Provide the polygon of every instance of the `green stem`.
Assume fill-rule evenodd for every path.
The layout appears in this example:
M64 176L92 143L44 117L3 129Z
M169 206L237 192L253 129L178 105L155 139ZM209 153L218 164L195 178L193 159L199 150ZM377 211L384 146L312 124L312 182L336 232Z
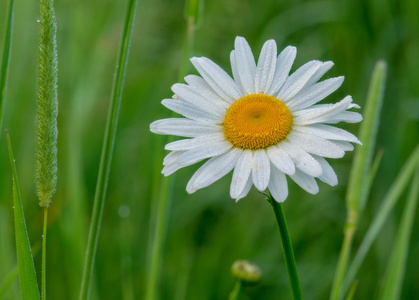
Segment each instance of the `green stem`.
M241 292L242 288L242 281L238 280L237 280L235 284L234 288L230 294L229 296L229 300L237 300Z
M170 210L172 194L171 192L175 179L175 175L171 175L170 177L164 177L161 182L160 191L158 198L158 203L156 219L151 248L149 253L150 259L146 292L146 296L145 299L152 300L156 298L156 290L161 262L163 245L166 237L166 231ZM182 81L186 73L190 54L192 47L192 43L195 27L195 19L191 17L187 17L187 27L185 41L183 48L183 55L179 75L179 81ZM173 141L173 138L169 137L168 142Z
M91 278L93 271L95 257L99 236L107 189L107 185L109 176L114 144L116 133L125 76L134 21L137 4L138 0L129 0L127 13L122 37L120 45L119 55L116 66L116 75L113 84L113 89L107 123L103 146L98 178L95 195L94 204L86 252L86 255L79 299L83 300L88 298Z
M44 221L43 226L42 245L42 288L41 286L42 294L42 300L46 300L46 250L47 230L47 226L48 208L44 206Z
M293 250L284 212L281 204L275 201L270 194L267 199L270 204L271 204L277 223L282 245L284 257L288 274L292 292L294 300L298 300L302 299L302 294L297 271Z

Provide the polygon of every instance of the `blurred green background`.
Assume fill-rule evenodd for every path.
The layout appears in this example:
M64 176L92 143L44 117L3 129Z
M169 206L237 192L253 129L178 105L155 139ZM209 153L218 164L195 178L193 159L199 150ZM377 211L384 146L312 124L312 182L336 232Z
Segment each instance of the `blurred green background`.
M355 239L355 250L384 195L419 138L419 4L417 0L276 1L215 0L206 2L195 39L193 55L209 57L230 73L229 55L237 35L247 38L257 58L263 42L271 38L276 40L279 49L292 44L299 50L293 70L311 59L331 60L336 64L326 77L345 75L344 85L326 100L335 102L349 93L363 107L372 70L376 60L385 59L389 66L385 97L377 143L384 155ZM165 138L149 133L149 124L154 120L171 116L171 112L160 104L161 99L172 97L170 87L177 81L185 32L184 1L141 0L138 7L123 98L93 283L92 299L142 299L145 292L147 261L153 222L155 184L159 181ZM115 65L127 1L95 0L60 0L55 3L58 28L59 89L59 139L58 143L59 173L58 190L49 211L47 262L47 292L49 299L76 299L79 292L86 243ZM234 284L229 268L236 259L249 259L261 266L264 276L260 285L245 290L242 299L290 299L291 295L279 238L272 211L264 198L254 190L237 204L229 196L230 175L209 187L190 195L185 192L186 183L199 165L177 171L159 289L160 299L226 299ZM339 178L339 185L333 188L321 183L318 196L309 195L289 180L290 194L284 206L293 243L305 299L327 299L329 294L342 239L342 232L346 214L344 197L353 153L349 153L342 159L331 162ZM38 1L16 1L13 42L3 128L9 130L14 148L28 230L32 245L41 244L42 212L37 202L34 183L35 101L38 30ZM380 288L404 203L404 197L396 207L371 250L358 276L359 283L355 299L373 299ZM12 181L5 135L0 138L0 285L16 264L12 200ZM417 235L419 224L414 225L401 299L419 299L418 272L419 241ZM5 23L9 0L0 0L0 47L4 39ZM18 284L16 279L4 299L19 299ZM343 124L341 127L358 134L359 125ZM39 251L33 258L39 275L41 258ZM197 74L190 64L188 73Z

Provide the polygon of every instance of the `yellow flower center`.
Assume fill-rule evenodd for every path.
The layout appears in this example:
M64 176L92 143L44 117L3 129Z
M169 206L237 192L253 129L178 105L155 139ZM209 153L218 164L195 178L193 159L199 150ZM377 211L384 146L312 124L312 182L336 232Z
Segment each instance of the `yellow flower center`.
M227 111L222 125L225 137L229 141L235 146L239 148L256 150L257 149L266 148L279 142L286 138L292 127L293 121L292 114L283 102L272 96L261 94L252 94L241 98L232 104Z

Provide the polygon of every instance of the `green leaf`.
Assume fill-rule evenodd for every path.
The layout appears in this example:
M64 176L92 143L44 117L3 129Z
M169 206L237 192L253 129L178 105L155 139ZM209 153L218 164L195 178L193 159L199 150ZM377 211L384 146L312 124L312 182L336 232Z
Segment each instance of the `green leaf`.
M35 270L26 226L20 192L14 156L13 155L12 147L9 135L6 130L6 133L10 158L13 177L13 186L14 208L16 243L19 279L22 299L40 299Z
M11 44L13 28L14 4L14 0L10 0L7 24L4 44L2 64L0 72L0 135L1 137L1 132L3 116L5 97L7 82L9 65L11 49Z
M419 193L419 168L418 168L413 179L409 195L403 214L400 227L397 235L397 239L393 249L393 252L387 268L387 271L380 297L378 299L386 300L399 299L401 292L402 284L406 266L406 262L409 245L409 241L412 229Z
M410 156L388 191L383 200L381 205L364 238L349 268L343 283L343 287L344 291L348 289L349 286L354 279L356 274L373 242L376 238L382 227L385 223L394 206L405 189L415 169L419 164L419 144Z

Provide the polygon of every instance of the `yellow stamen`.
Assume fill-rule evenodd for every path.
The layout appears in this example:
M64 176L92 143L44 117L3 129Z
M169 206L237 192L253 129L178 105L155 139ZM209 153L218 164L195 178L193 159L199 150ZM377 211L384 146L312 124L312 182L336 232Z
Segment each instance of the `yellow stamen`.
M229 141L235 146L239 148L256 150L257 149L266 148L277 143L286 138L291 129L293 122L292 114L283 102L272 96L261 94L252 94L244 97L233 103L228 109L223 122L223 129L225 137Z

